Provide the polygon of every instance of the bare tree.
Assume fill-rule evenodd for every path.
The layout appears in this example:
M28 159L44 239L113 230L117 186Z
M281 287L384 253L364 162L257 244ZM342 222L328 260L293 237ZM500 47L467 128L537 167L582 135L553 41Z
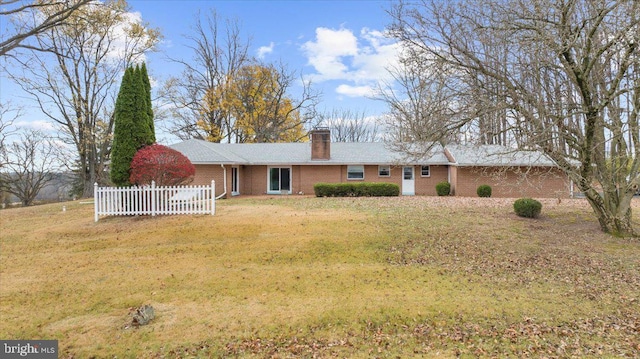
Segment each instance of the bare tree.
M476 0L461 2L424 1L398 2L389 13L393 18L392 35L403 43L408 57L426 60L428 65L439 66L443 64L453 69L455 89L459 94L472 94L484 107L484 114L502 110L504 123L495 134L506 138L513 138L521 148L539 150L552 159L585 194L599 221L603 231L624 236L637 235L632 223L631 200L640 183L640 128L638 124L640 109L640 2L632 0L603 1L501 0ZM458 119L465 125L479 122L477 116ZM429 128L415 128L419 132L429 132ZM462 105L473 106L473 102L467 101Z
M12 78L27 92L33 96L43 113L52 121L61 127L64 139L75 147L77 154L80 180L83 184L82 196L90 198L93 194L93 183L107 181L105 167L109 155L113 125L113 105L119 81L124 70L130 63L141 59L145 51L152 49L159 39L159 33L129 16L125 1L103 3L92 3L75 12L62 25L51 28L35 37L39 48L53 49L53 60L32 50L30 55L15 59L22 72L12 71Z
M225 28L221 29L221 19L213 12L203 18L198 14L192 29L193 33L185 37L191 44L187 47L194 52L192 60L172 59L177 63L182 65L184 69L181 76L169 79L165 85L163 97L168 106L172 108L173 123L169 124L169 131L182 139L198 138L219 142L224 139L228 142L233 142L233 126L230 114L221 110L222 106L218 104L214 106L207 99L207 94L216 93L215 100L224 96L225 85L238 70L249 63L251 59L248 53L250 41L242 39L238 22L228 20L224 21ZM211 129L214 133L207 132L207 128Z
M7 146L9 137L15 133L13 126L14 121L21 115L21 109L13 107L9 102L3 103L0 102L0 172L8 163L8 157ZM5 189L6 187L3 176L0 176L0 201L4 205L10 195Z
M10 27L4 29L0 29L0 56L10 55L11 51L19 48L23 48L40 51L54 51L54 49L49 47L41 47L33 43L27 43L27 39L48 31L54 27L63 25L68 18L75 12L92 1L92 0L40 1L27 2L16 0L0 0L0 22Z
M385 140L396 150L417 157L422 157L436 144L445 145L451 142L457 142L462 135L467 119L471 116L466 106L460 106L464 101L464 94L457 91L454 84L457 80L451 68L445 64L428 61L420 56L411 55L401 59L399 66L388 70L394 81L381 83L378 89L376 98L386 103L389 108L389 112L385 118L387 133ZM423 145L415 146L416 142Z
M2 190L18 197L24 206L32 205L40 190L53 180L55 172L60 169L57 146L52 140L37 130L31 130L22 133L19 140L8 144L0 156L5 164L0 173L0 185Z
M6 158L5 154L7 149L7 141L8 137L12 135L16 131L12 127L14 122L21 114L21 109L12 107L9 103L0 103L0 170L5 165L4 158Z
M346 109L334 109L330 111L319 115L319 122L317 126L328 127L331 132L331 142L374 142L381 141L379 130L379 123L380 119L376 118L368 118L364 112L356 112Z

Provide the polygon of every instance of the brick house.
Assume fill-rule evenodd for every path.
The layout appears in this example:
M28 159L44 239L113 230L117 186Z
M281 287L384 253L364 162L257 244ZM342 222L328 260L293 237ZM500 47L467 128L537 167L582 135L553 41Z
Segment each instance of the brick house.
M426 157L418 159L407 159L406 155L392 150L384 143L378 142L356 143L330 143L330 132L326 129L317 129L311 132L311 141L304 143L259 143L237 144L214 143L198 140L189 140L169 146L185 154L196 167L195 184L208 184L212 180L216 180L216 194L221 197L240 195L286 194L313 194L313 184L320 182L345 182L356 181L397 183L403 195L417 195L436 196L435 185L443 181L451 182L453 196L476 196L476 187L481 184L491 184L494 197L520 197L524 196L547 197L568 197L570 193L567 179L549 160L520 151L510 154L495 155L499 148L462 146L435 146Z
M486 184L492 186L492 197L539 197L564 198L573 196L573 186L566 175L549 159L539 152L510 150L502 146L492 145L475 146L449 145L443 150L450 162L449 175L452 191L456 196L477 196L476 191L479 185Z

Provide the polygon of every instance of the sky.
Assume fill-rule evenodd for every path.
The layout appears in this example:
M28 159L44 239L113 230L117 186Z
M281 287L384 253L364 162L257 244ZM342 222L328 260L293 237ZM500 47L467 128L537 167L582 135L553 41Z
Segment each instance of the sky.
M314 89L322 93L319 111L346 110L375 117L385 111L384 103L369 98L378 82L389 78L386 68L395 62L397 47L395 43L383 35L391 20L386 12L392 5L392 0L318 0L310 1L228 0L190 1L168 0L129 0L130 11L139 16L150 26L159 29L163 38L156 51L147 55L146 62L153 83L159 85L171 76L179 76L183 68L168 58L189 60L191 56L186 37L191 33L191 27L196 16L215 11L220 19L237 20L243 39L250 39L250 54L267 63L284 63L290 71L294 71L312 81ZM6 82L6 77L0 85L0 100L5 101L19 95L17 89Z
M292 70L301 73L323 92L322 108L342 107L374 113L382 110L383 106L380 102L365 99L372 93L372 89L379 80L388 77L385 67L394 61L396 45L382 34L390 21L386 11L392 4L387 0L270 1L266 0L214 1L174 1L130 0L129 4L134 12L139 12L143 20L158 28L165 37L159 47L160 52L148 55L147 64L153 75L165 75L169 69L180 70L166 59L167 55L172 58L186 56L188 40L183 37L190 33L191 24L198 13L204 14L215 10L220 18L238 21L243 37L251 39L250 53L266 62L283 62Z

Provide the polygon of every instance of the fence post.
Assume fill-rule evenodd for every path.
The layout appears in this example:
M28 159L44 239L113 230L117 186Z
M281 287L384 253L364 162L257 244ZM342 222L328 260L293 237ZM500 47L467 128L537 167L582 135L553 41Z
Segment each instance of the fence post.
M156 214L156 189L155 182L156 181L152 180L151 187L151 208L152 216L155 216Z
M211 214L212 216L215 215L215 200L216 196L215 187L215 182L213 179L211 182Z
M98 188L98 184L96 181L94 184L94 222L98 222L99 218L99 205Z

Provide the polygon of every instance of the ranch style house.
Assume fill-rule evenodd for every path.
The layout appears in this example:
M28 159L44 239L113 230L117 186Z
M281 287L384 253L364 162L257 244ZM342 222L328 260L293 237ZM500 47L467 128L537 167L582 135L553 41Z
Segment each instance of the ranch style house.
M402 195L436 196L435 184L445 181L451 183L451 196L476 196L477 187L484 184L492 186L492 197L544 197L563 198L573 196L573 185L554 163L538 152L516 151L500 146L452 145L434 147L427 156L419 159L409 159L405 154L394 151L387 144L380 142L352 143L337 142L331 143L329 129L319 128L310 132L311 141L298 143L215 143L192 139L169 146L183 154L194 164L196 171L193 185L208 184L215 179L217 197L224 198L240 195L285 195L298 194L313 195L315 183L336 183L356 181L396 183L400 186Z

